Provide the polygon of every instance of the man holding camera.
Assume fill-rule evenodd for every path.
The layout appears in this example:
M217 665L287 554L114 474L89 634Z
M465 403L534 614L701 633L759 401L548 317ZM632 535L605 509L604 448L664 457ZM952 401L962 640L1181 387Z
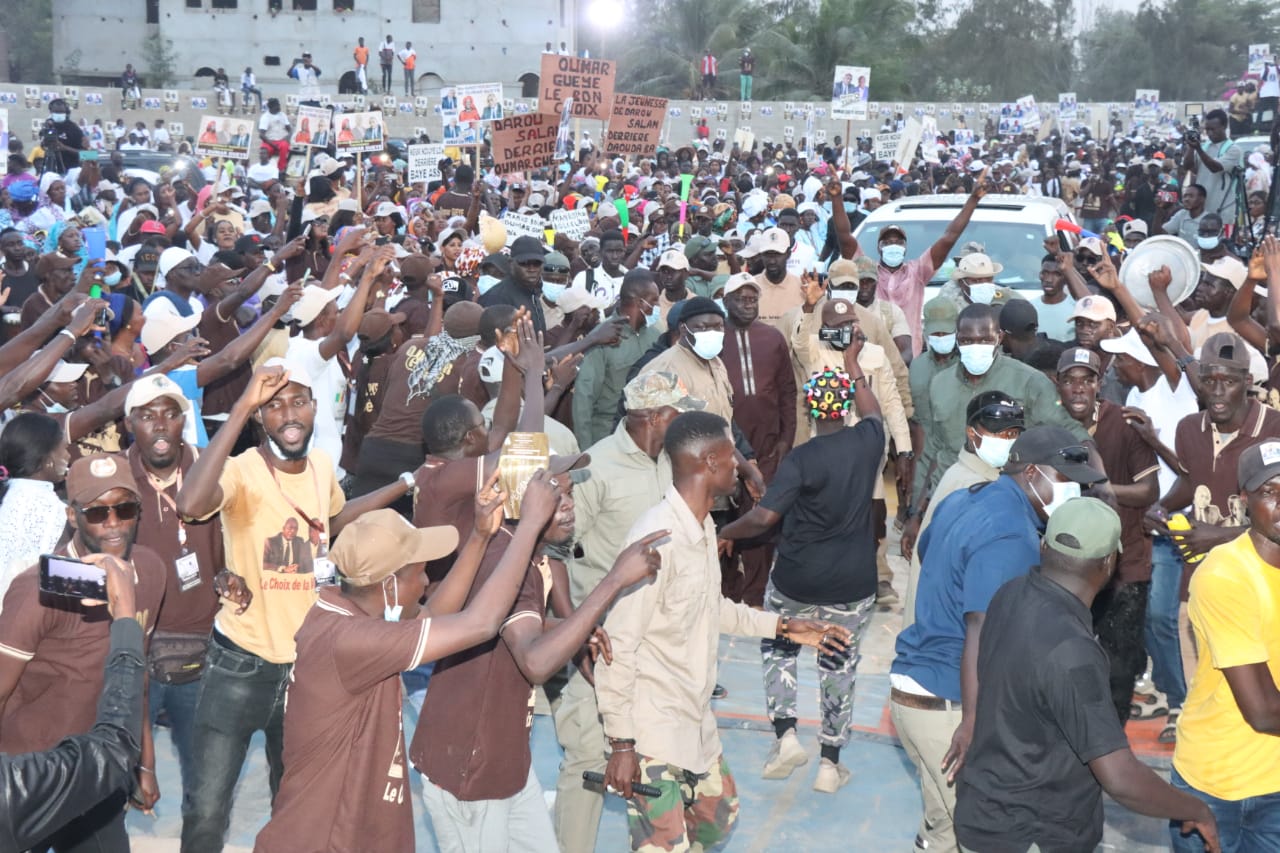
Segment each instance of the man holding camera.
M1206 191L1205 212L1218 214L1224 223L1232 224L1236 221L1237 183L1240 179L1244 153L1242 148L1227 138L1228 116L1224 110L1216 109L1207 113L1202 123L1202 132L1193 128L1184 134L1186 149L1182 165L1183 170L1193 173L1188 182L1199 184Z
M52 596L40 590L40 568L35 565L17 576L6 594L0 627L0 752L11 754L49 750L66 738L92 729L111 642L111 619L99 608L87 607L77 600ZM140 492L126 458L117 455L95 454L77 460L66 475L67 515L74 537L57 555L102 566L102 554L131 566L137 577L135 619L142 626L147 647L165 590L166 570L157 554L134 543L141 511ZM142 727L141 754L131 785L127 782L101 802L85 802L82 814L32 849L93 849L103 851L129 851L123 808L131 790L136 805L149 810L159 798L150 728Z
M47 170L63 173L80 165L80 151L88 149L87 141L81 128L71 120L69 106L65 100L58 98L49 102L49 115L42 132L42 146L45 150Z

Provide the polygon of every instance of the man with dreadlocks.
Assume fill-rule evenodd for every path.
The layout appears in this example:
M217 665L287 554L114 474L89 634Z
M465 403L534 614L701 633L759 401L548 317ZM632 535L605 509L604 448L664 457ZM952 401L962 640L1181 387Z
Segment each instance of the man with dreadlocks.
M725 526L718 534L723 551L731 548L734 540L756 537L782 522L777 555L764 598L764 608L785 618L821 619L844 626L852 633L847 651L839 654L819 654L822 724L819 740L821 758L813 790L832 794L850 780L850 771L838 762L841 748L849 739L859 641L874 607L877 583L876 546L871 523L873 487L880 470L885 438L880 406L857 360L865 339L856 334L843 354L844 370L823 369L804 384L806 408L815 426L815 438L793 449L781 462L774 479L760 503L739 519ZM783 779L810 758L796 736L798 645L786 639L761 640L767 710L778 738L762 772L766 779ZM851 406L856 410L857 422L849 426Z

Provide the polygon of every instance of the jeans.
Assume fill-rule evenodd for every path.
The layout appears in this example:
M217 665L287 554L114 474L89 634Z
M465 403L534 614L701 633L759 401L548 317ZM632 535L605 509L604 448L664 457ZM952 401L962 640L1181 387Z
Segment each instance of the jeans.
M525 787L511 797L498 800L461 801L423 776L423 800L441 853L542 853L559 850L544 795L531 766Z
M1100 218L1081 218L1081 224L1083 228L1096 234L1102 234L1106 228L1107 219L1104 217Z
M405 94L409 96L415 95L415 83L414 70L406 67L404 70L404 80Z
M1280 792L1234 801L1218 799L1191 787L1173 768L1170 781L1174 788L1196 797L1208 805L1216 820L1222 853L1269 853L1280 849ZM1202 853L1204 846L1198 833L1183 837L1180 830L1181 823L1170 821L1171 849L1176 853Z
M740 78L740 100L745 101L750 101L752 94L752 87L753 79L751 74L743 74Z
M193 790L184 799L181 851L185 853L216 853L222 849L230 819L235 787L240 775L251 738L259 730L265 731L271 795L274 799L283 773L282 752L285 695L292 664L272 664L234 645L215 630L210 644L196 706L192 756L199 771Z
M1182 560L1171 538L1158 536L1153 539L1152 574L1146 620L1146 647L1152 661L1152 677L1157 689L1166 694L1170 708L1181 708L1186 699L1187 687L1182 663L1178 623L1179 593L1182 570Z
M392 73L393 69L390 64L381 64L381 86L383 93L389 93L392 85Z
M153 679L150 683L149 692L150 723L154 726L159 715L163 710L166 714L171 735L179 759L184 801L191 793L195 784L195 764L193 760L193 739L195 718L201 680L179 685L161 683Z

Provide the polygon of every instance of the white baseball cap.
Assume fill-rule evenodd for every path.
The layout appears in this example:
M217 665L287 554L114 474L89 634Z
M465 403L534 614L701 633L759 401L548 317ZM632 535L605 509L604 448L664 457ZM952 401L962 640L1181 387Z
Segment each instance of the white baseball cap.
M178 336L191 331L199 325L201 315L193 314L185 316L165 311L146 315L140 335L140 341L149 355L155 356L161 349L175 340Z

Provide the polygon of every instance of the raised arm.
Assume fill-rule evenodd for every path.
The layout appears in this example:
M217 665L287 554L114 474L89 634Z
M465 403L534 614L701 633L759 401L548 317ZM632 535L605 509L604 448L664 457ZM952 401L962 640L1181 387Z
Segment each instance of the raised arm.
M985 170L974 183L974 187L958 215L949 224L944 232L929 250L930 260L935 270L941 267L946 261L950 253L968 225L981 199L988 193L990 186L987 179L987 171Z
M357 332L360 320L364 314L366 301L375 281L395 255L392 246L383 246L375 249L373 258L364 270L355 294L347 305L340 313L334 328L319 344L319 355L326 360L336 356L351 340Z
M274 326L302 296L303 288L300 283L294 283L287 288L268 312L264 313L250 328L238 336L220 351L201 361L197 368L197 385L204 387L229 373L240 365L249 361L253 354Z
M73 313L70 321L64 330L59 332L33 356L12 366L0 376L0 410L13 406L25 399L46 381L57 362L65 356L75 344L78 338L89 333L96 313L107 305L102 299L90 299L80 304Z

